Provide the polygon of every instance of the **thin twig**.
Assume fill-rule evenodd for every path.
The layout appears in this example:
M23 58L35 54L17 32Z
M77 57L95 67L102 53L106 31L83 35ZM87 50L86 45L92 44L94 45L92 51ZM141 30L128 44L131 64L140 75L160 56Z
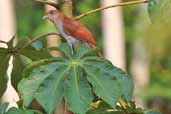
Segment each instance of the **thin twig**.
M58 6L58 4L54 2L51 2L39 0L35 0L35 2L37 2L49 5L56 7Z
M52 35L55 35L61 37L61 35L57 33L48 33L43 35L42 35L34 38L27 42L23 47L18 50L19 54L21 52L27 47L34 42L41 39L42 38Z
M50 2L41 0L35 0L35 2L37 2L45 4L50 5L58 9L59 9L61 5L65 3L67 1L62 1L58 3L54 2Z
M7 44L8 42L0 40L0 44L1 43Z
M129 114L125 108L123 103L124 101L120 98L118 102L120 105L125 114Z
M101 11L105 9L116 7L121 6L131 5L135 4L148 3L148 0L136 0L138 1L124 2L120 3L108 6L95 9L87 12L75 17L76 20L78 20L88 15Z

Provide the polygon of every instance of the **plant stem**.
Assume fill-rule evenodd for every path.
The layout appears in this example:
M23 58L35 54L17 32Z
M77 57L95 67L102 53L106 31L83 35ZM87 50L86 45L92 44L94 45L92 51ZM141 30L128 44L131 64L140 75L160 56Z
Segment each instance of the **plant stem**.
M124 6L136 4L147 3L148 3L148 0L138 0L136 1L124 2L112 5L108 6L95 9L87 12L75 17L76 20L78 20L84 17L97 12L101 11L105 9L116 7L120 6Z
M20 53L28 46L34 42L41 39L41 38L46 37L52 35L56 35L61 37L61 35L57 33L49 33L42 35L34 38L27 42L23 47L18 50L19 54Z
M122 109L125 113L125 114L129 114L125 108L123 103L125 102L120 98L118 102L120 105Z

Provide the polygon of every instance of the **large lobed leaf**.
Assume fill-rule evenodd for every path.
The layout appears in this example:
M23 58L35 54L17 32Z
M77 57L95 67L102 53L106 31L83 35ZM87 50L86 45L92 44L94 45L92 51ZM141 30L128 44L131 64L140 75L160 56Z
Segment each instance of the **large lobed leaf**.
M11 80L13 81L11 81L14 88L17 88L17 86L19 82L22 78L22 73L24 69L28 64L32 62L33 61L25 56L21 55L15 55L13 59L13 67L11 75Z
M70 47L67 45L63 45L60 49L66 55L63 57L59 57L51 59L46 59L34 62L27 66L23 73L23 78L21 82L19 83L18 87L19 93L20 93L25 105L29 106L34 99L38 101L46 111L49 114L53 113L54 109L60 102L63 97L67 103L69 109L77 114L84 114L88 111L89 106L93 99L93 92L107 103L112 107L115 108L117 102L120 97L124 97L127 101L131 99L133 86L132 82L125 72L115 67L108 61L104 59L98 57L94 54L95 50L88 49L84 47L80 47L75 51L75 55L71 53Z
M7 87L8 78L7 73L8 68L9 64L9 61L12 54L11 52L13 48L13 43L15 36L15 34L8 43L7 41L7 47L9 48L0 48L0 99L1 97L5 91Z
M85 114L88 109L88 108L90 104L93 99L93 95L89 84L88 83L88 82L85 77L84 78L83 72L82 72L80 67L78 67L77 62L75 65L73 62L73 65L68 75L68 78L65 83L65 99L67 100L66 102L68 103L68 107L75 112L77 112L79 114Z
M51 57L48 51L45 47L41 41L33 43L31 45L27 46L24 50L19 53L14 54L13 65L14 66L12 72L11 76L12 78L12 84L14 87L16 89L19 82L22 78L22 73L24 69L27 65L33 61L34 61L47 58ZM31 40L29 39L23 39L21 40L20 40L14 48L14 49L18 51L19 50L27 43Z
M10 57L10 53L8 53L8 50L4 48L0 48L0 97L1 97L6 89L7 85L8 78L7 73L8 65L10 64L8 64Z
M33 114L35 113L31 110L24 110L12 107L13 108L8 109L8 110L7 112L7 108L9 104L10 103L2 103L4 104L0 105L0 114Z
M0 106L0 114L4 114L9 104L10 103L5 103L1 105Z
M9 109L7 113L4 114L34 114L34 112L30 110L24 110L12 107L12 108Z
M114 108L115 108L116 104L117 101L120 96L121 98L121 86L119 82L120 81L117 81L116 77L115 77L109 73L111 72L106 69L102 69L101 64L100 66L99 62L103 65L102 61L97 62L89 62L89 61L83 66L85 67L83 67L86 73L87 73L87 77L88 81L92 84L94 92L95 92L97 96L98 96L108 103Z

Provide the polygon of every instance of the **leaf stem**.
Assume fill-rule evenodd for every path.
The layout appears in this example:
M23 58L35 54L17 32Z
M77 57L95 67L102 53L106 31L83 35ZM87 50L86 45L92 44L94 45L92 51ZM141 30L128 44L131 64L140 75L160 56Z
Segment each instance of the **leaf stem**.
M20 53L27 47L34 42L41 39L42 38L52 35L55 35L61 37L61 35L57 33L46 33L48 34L41 35L32 39L26 43L23 47L18 50L18 53Z
M120 98L118 102L120 105L122 109L125 113L125 114L129 114L125 108L124 105L124 101Z
M101 11L105 9L116 7L120 6L124 6L136 4L147 3L148 3L148 0L138 0L136 1L124 2L112 5L108 6L95 9L87 12L75 17L76 20L78 20L84 17L97 12Z

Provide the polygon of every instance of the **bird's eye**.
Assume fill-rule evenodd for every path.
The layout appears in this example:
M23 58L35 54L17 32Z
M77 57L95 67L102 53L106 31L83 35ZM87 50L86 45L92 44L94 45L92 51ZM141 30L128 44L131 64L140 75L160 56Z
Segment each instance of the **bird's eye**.
M52 15L54 14L54 11L52 11L48 12Z

